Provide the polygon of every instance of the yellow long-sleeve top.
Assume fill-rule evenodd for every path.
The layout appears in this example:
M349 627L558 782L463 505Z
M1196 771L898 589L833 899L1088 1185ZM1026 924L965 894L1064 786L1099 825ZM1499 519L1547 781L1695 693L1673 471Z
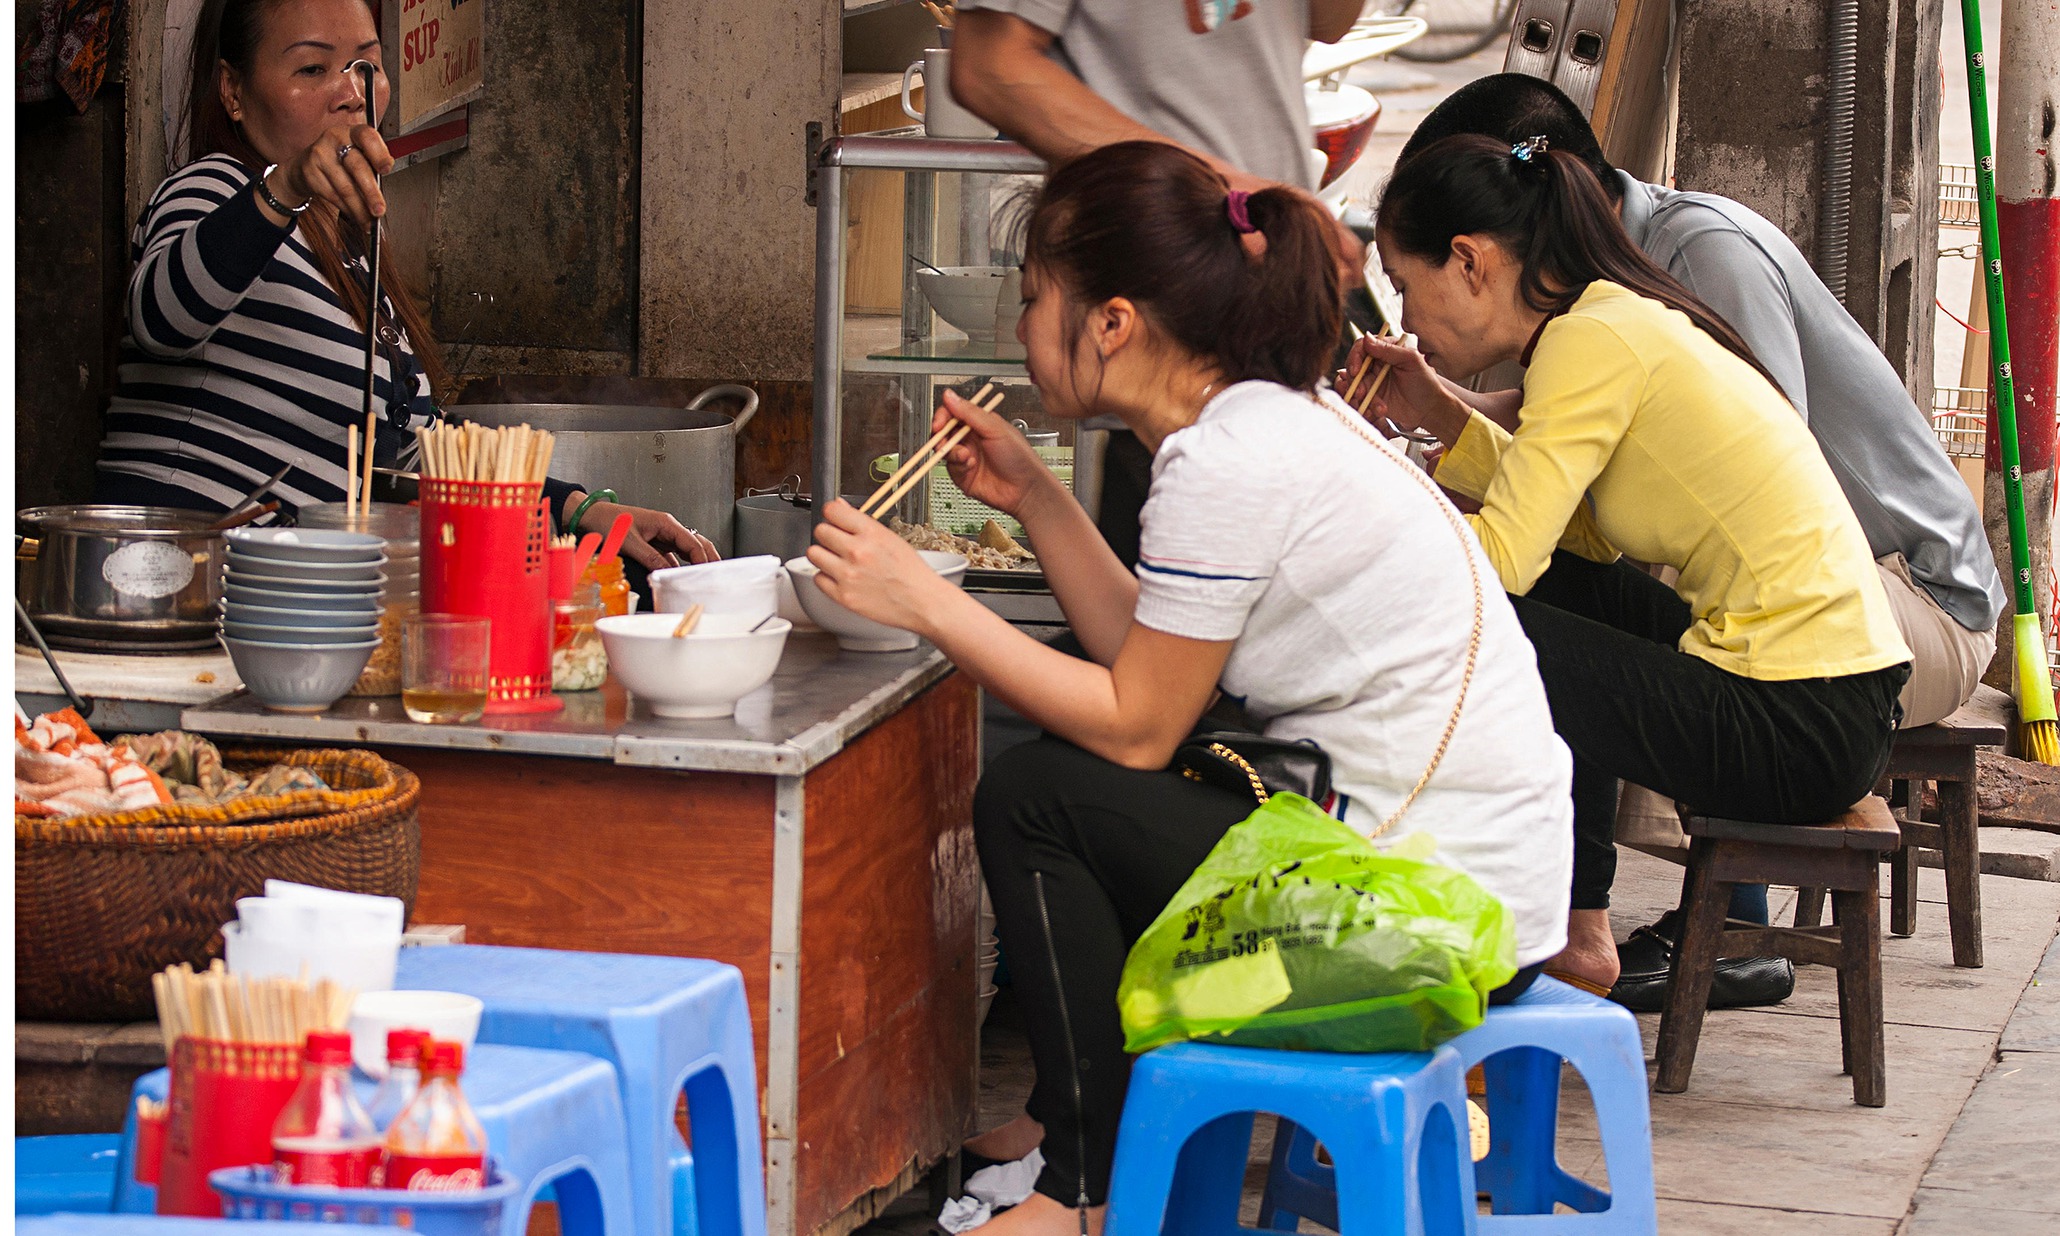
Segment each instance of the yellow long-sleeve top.
M1613 561L1619 553L1678 568L1677 591L1691 607L1692 621L1679 650L1747 678L1777 681L1864 673L1910 660L1858 523L1806 426L1771 383L1676 311L1610 282L1598 281L1538 335L1526 377L1518 430L1512 435L1476 412L1437 468L1437 481L1482 503L1470 522L1509 593L1527 593L1559 545L1597 561Z

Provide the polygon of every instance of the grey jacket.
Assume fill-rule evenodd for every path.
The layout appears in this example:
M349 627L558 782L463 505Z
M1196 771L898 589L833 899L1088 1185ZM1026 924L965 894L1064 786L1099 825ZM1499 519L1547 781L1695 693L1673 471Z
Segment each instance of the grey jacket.
M1678 191L1644 183L1619 170L1623 192L1622 221L1629 236L1655 262L1717 312L1740 334L1805 419L1853 508L1875 557L1903 553L1914 577L1963 627L1991 631L2009 602L1972 496L1889 362L1780 229L1747 207L1717 195Z

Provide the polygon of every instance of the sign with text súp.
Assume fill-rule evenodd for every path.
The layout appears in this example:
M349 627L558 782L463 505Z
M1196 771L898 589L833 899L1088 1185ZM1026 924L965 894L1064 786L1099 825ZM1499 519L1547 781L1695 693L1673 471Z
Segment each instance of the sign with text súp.
M389 17L387 36L388 65L395 88L396 132L406 134L480 95L483 88L483 0L385 0L382 9Z

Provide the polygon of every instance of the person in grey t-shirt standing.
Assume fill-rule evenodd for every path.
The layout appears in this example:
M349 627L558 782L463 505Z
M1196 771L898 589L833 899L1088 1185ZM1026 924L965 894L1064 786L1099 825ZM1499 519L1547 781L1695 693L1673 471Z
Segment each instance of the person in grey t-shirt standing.
M1192 151L1224 174L1234 189L1254 193L1279 183L1306 190L1314 188L1313 143L1303 96L1302 60L1310 39L1333 43L1350 31L1366 0L960 0L952 41L951 92L958 102L1055 166L1106 145L1137 139L1167 141ZM1098 523L1123 563L1135 566L1143 497L1149 483L1150 454L1121 426L1094 424L1111 432ZM1341 244L1354 271L1363 259L1363 245L1341 227Z
M1536 135L1586 161L1619 204L1621 222L1632 241L1736 329L1807 423L1867 536L1902 636L1914 654L1911 677L1902 694L1903 728L1928 724L1949 715L1971 697L1996 649L1996 625L2008 602L1974 499L1891 365L1780 228L1740 203L1712 194L1677 191L1639 181L1608 164L1585 116L1565 94L1541 79L1511 72L1478 79L1451 95L1421 122L1399 156L1403 162L1447 135L1472 132L1514 142ZM1569 943L1584 954L1578 970L1598 976L1621 967L1611 998L1641 1011L1658 1011L1664 996L1674 938L1670 917L1637 931L1610 956L1593 955L1601 940ZM1728 958L1718 962L1712 1008L1778 1003L1792 991L1793 967L1777 958ZM1672 821L1673 809L1648 790L1626 784L1617 823L1640 816ZM1764 887L1736 887L1729 916L1764 923L1767 913Z

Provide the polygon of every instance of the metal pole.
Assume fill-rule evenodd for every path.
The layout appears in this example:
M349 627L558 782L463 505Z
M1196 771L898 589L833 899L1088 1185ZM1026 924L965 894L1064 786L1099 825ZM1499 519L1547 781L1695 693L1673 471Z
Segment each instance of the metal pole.
M841 380L845 294L844 281L844 256L846 232L844 193L846 170L825 158L818 170L815 270L816 302L812 444L812 490L815 515L819 522L827 505L843 492L841 454L843 433Z
M2003 0L1999 35L1987 62L1999 80L1994 123L1995 190L2030 565L2035 601L2041 619L2051 619L2054 603L2052 525L2055 495L2056 391L2060 391L2060 182L2060 150L2056 150L2055 114L2060 114L2060 5L2048 0ZM2009 563L1998 432L2003 417L1991 415L1987 447L1986 523L2000 565ZM2007 676L2013 664L2009 625L2004 623L1990 677Z

